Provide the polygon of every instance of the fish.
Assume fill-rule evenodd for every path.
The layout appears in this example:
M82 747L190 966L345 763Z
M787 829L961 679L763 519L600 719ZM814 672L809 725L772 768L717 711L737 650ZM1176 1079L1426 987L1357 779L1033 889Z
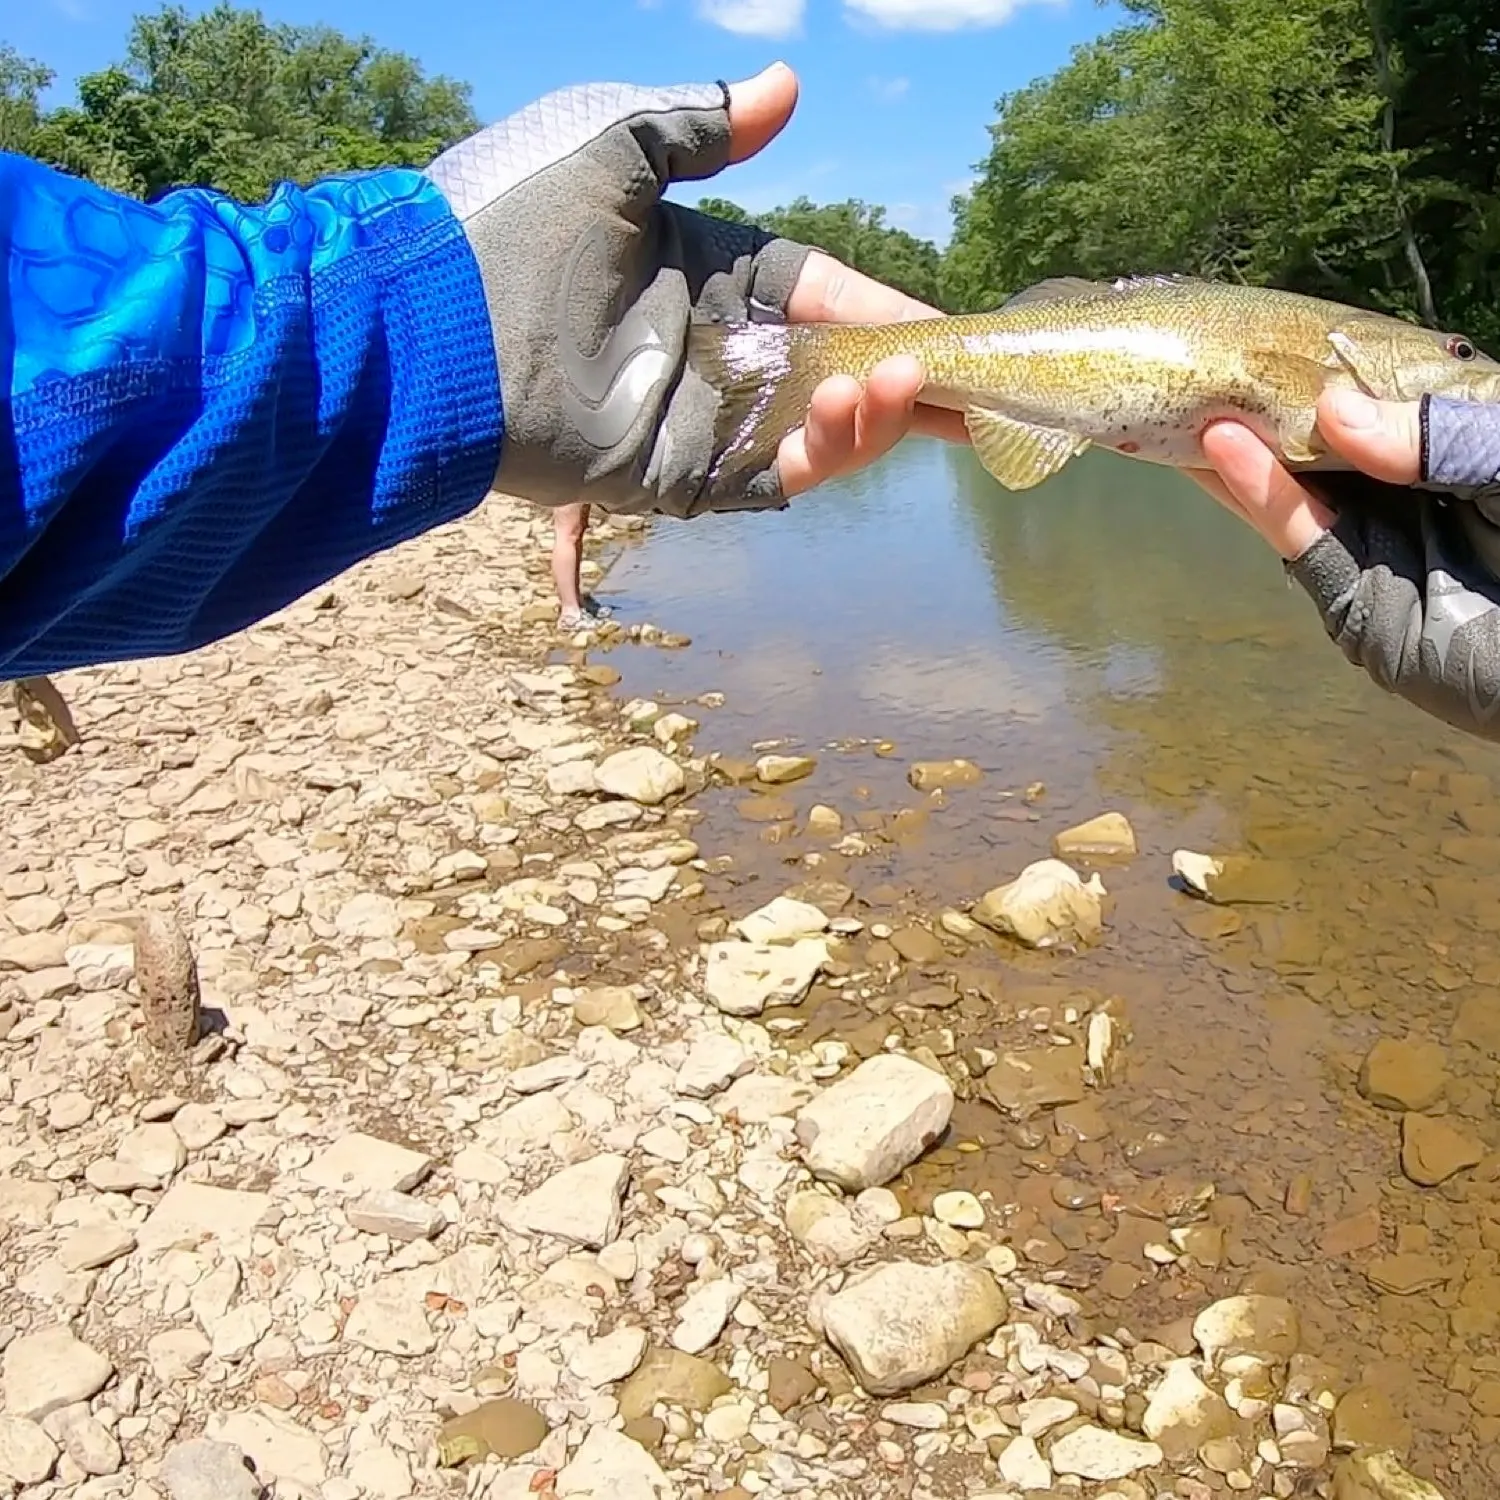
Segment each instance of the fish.
M864 381L876 364L894 355L915 355L925 370L919 402L960 412L980 463L1006 490L1024 491L1044 482L1091 446L1165 466L1203 470L1202 431L1213 421L1231 417L1251 428L1296 471L1347 470L1353 466L1328 449L1317 430L1316 404L1325 388L1342 387L1387 400L1413 400L1426 393L1500 402L1500 365L1467 337L1304 294L1171 274L1149 274L1100 281L1061 276L1036 283L988 313L929 317L886 324L699 323L689 327L686 367L717 395L715 460L704 477L710 493L747 492L764 483L783 437L803 424L813 389L838 373Z

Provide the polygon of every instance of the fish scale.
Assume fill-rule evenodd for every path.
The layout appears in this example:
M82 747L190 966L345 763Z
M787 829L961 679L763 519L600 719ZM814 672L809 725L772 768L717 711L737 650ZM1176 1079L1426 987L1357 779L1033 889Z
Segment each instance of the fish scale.
M874 325L705 324L690 330L688 365L718 394L719 460L707 483L718 492L745 488L773 464L779 442L802 423L813 389L830 375L849 375L863 382L878 363L897 355L915 356L925 370L921 402L960 411L982 464L1006 488L1022 491L1042 482L1091 445L1175 467L1203 467L1200 434L1214 420L1234 417L1253 429L1296 469L1347 469L1348 463L1324 448L1316 429L1317 399L1327 387L1353 388L1384 399L1412 400L1427 392L1500 402L1500 366L1464 337L1328 300L1272 289L1170 276L1141 276L1103 282L1058 277L1024 290L995 312Z

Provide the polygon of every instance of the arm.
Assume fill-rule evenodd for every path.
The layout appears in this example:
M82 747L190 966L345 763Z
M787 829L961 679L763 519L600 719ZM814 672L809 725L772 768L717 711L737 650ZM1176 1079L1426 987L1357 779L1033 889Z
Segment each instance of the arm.
M486 494L501 452L502 414L489 315L478 268L443 194L419 172L392 170L330 179L308 190L285 185L255 209L194 188L145 206L14 155L0 154L0 246L7 282L0 304L0 678L190 649L251 623L367 555L469 511Z
M1207 487L1261 533L1282 554L1289 575L1310 595L1329 635L1350 662L1363 668L1376 683L1451 725L1487 739L1500 740L1500 488L1500 408L1433 396L1405 405L1324 398L1318 424L1330 443L1362 472L1319 475L1317 491L1295 480L1248 430L1229 424L1206 433L1203 446L1219 477Z

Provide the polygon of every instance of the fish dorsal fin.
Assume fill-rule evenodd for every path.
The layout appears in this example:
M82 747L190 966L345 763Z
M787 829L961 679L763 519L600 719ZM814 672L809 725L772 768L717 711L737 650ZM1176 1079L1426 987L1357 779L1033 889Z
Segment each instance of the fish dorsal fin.
M1029 489L1060 471L1070 460L1089 446L1088 440L1065 431L1024 423L985 408L970 405L965 412L965 424L976 453L986 470L1008 489L1015 491Z
M1143 273L1123 276L1107 281L1070 276L1047 278L1017 292L1001 305L1005 309L1032 304L1040 304L1061 300L1098 299L1150 289L1161 290L1184 290L1205 284L1202 279L1174 273Z

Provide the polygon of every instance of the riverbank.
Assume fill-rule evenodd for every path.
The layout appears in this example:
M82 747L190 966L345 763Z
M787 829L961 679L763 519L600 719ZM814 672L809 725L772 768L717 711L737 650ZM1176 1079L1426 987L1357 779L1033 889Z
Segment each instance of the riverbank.
M82 742L47 765L10 754L0 789L4 1089L0 1135L6 1338L0 1466L27 1495L235 1500L258 1493L239 1452L280 1499L428 1496L863 1496L1308 1494L1346 1500L1416 1500L1378 1476L1382 1446L1444 1454L1447 1500L1478 1500L1499 1432L1483 1412L1498 1371L1470 1362L1474 1415L1450 1449L1403 1430L1383 1388L1321 1361L1328 1314L1264 1244L1262 1190L1169 1153L1182 1102L1121 1093L1135 1047L1133 1009L1078 965L1021 951L960 910L850 877L849 865L903 837L911 812L808 807L805 746L754 747L770 725L713 765L692 750L722 702L626 703L608 650L561 647L553 631L545 520L500 499L469 520L366 564L276 618L192 657L59 678ZM197 962L206 1035L180 1057L151 1042L131 943L142 912L180 913ZM704 804L729 795L752 806L754 857L785 860L780 891L740 885L751 850L704 838ZM1433 1275L1432 1236L1384 1245L1385 1296L1407 1296ZM1459 1174L1494 1160L1471 1129L1407 1125ZM1235 912L1166 893L1201 937L1231 935ZM1257 1134L1288 1123L1270 1099L1234 1106ZM1431 1106L1398 1056L1398 1096L1419 1123ZM1453 1300L1485 1317L1477 1260ZM1031 820L1023 834L1045 859L1055 830ZM948 765L940 799L961 799L967 772Z

